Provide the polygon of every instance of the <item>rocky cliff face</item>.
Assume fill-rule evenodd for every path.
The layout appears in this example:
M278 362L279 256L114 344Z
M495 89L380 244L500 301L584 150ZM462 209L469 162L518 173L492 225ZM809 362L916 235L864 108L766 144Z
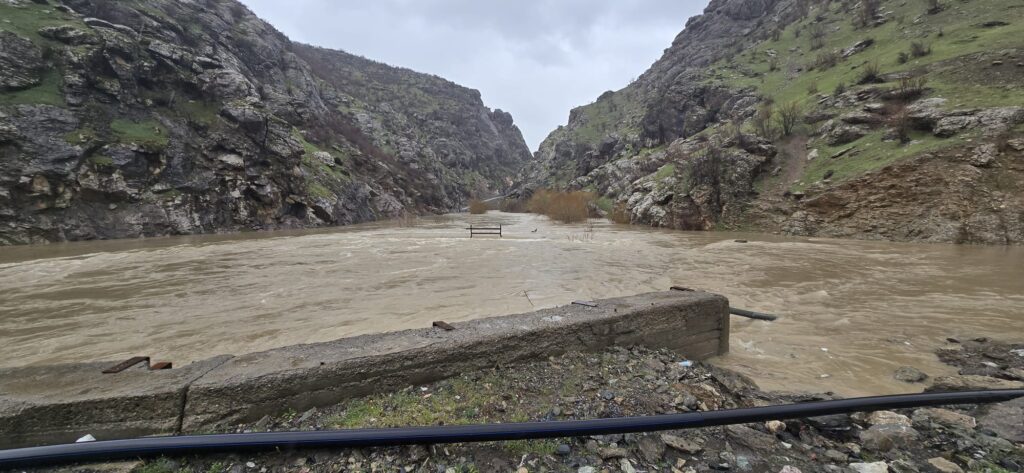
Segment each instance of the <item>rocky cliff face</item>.
M567 184L574 178L584 176L603 164L621 159L644 155L647 151L660 151L676 139L693 136L721 118L749 115L758 100L756 92L707 82L707 69L710 64L729 54L744 41L755 41L768 30L759 26L768 23L784 24L792 19L793 0L713 0L702 16L691 18L684 29L654 65L623 90L605 92L594 103L571 110L568 125L553 132L540 146L537 163L532 164L530 184L555 186Z
M1 0L0 27L0 243L7 244L345 224L420 212L441 212L462 206L469 195L502 192L530 154L509 113L485 108L478 92L436 77L381 64L345 53L294 43L235 1L116 0Z
M1009 0L982 2L932 2L789 0L712 0L703 15L691 19L660 60L628 87L601 95L594 103L571 110L568 124L556 130L543 142L520 187L525 194L538 187L589 189L601 195L605 210L628 215L633 223L688 229L752 229L802 235L999 244L1024 242L1024 140L1024 24L1005 20L1004 11L1020 7Z

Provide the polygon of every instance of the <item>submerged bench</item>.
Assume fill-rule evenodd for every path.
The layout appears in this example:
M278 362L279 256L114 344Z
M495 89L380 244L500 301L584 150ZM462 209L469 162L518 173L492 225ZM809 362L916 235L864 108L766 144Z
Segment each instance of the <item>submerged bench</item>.
M102 374L110 362L0 369L0 448L71 442L88 433L101 440L130 436L179 433L250 421L288 409L300 411L378 392L388 392L502 364L536 361L571 351L594 352L613 345L674 349L689 360L700 360L728 352L729 326L729 302L724 296L703 292L666 291L569 305L522 314L488 318L450 324L451 330L434 327L352 337L329 342L284 347L240 356L222 356L166 370L127 369L118 373Z
M470 232L470 239L475 235L497 235L501 238L503 238L502 233L502 226L499 224L498 226L484 227L474 227L472 224L468 229Z

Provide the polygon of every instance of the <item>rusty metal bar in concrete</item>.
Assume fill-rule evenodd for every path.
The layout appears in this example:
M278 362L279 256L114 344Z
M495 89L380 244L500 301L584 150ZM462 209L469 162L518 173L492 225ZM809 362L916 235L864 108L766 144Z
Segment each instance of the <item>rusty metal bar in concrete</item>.
M428 328L360 336L322 343L286 347L236 357L224 356L165 371L129 370L100 377L93 374L110 363L77 364L42 367L0 369L0 448L69 442L87 433L101 439L188 431L251 420L289 408L299 410L330 405L351 398L426 383L501 364L533 361L570 351L597 351L612 345L671 348L693 361L728 352L729 319L727 298L710 293L669 291L595 301L598 307L571 305L514 315L455 323L453 332Z
M440 328L447 331L455 330L455 328L451 325L444 321L434 321L431 326L435 327Z

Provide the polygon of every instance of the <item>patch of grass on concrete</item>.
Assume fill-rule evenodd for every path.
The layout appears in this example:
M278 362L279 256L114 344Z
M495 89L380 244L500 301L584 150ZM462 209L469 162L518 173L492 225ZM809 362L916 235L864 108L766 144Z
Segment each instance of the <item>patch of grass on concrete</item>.
M342 410L326 418L324 426L330 428L368 428L443 425L460 425L480 423L534 421L545 417L558 400L575 396L581 383L576 372L566 367L567 377L558 385L540 385L533 387L530 395L534 402L519 401L523 388L493 372L477 378L463 376L435 384L431 391L423 391L418 387L411 387L397 392L374 395L345 403ZM552 454L559 443L552 440L526 440L510 442L502 442L497 445L519 455L528 453ZM549 402L536 402L537 396Z

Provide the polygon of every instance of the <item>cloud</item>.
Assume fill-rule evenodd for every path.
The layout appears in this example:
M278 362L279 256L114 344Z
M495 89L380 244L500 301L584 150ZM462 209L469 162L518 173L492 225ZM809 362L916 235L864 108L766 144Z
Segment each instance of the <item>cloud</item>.
M377 0L369 1L337 0L242 0L246 5L293 40L346 51L386 63L441 76L460 84L481 90L486 105L511 112L532 149L555 127L566 122L570 108L592 102L602 92L621 88L649 67L682 29L688 18L701 12L707 0Z

